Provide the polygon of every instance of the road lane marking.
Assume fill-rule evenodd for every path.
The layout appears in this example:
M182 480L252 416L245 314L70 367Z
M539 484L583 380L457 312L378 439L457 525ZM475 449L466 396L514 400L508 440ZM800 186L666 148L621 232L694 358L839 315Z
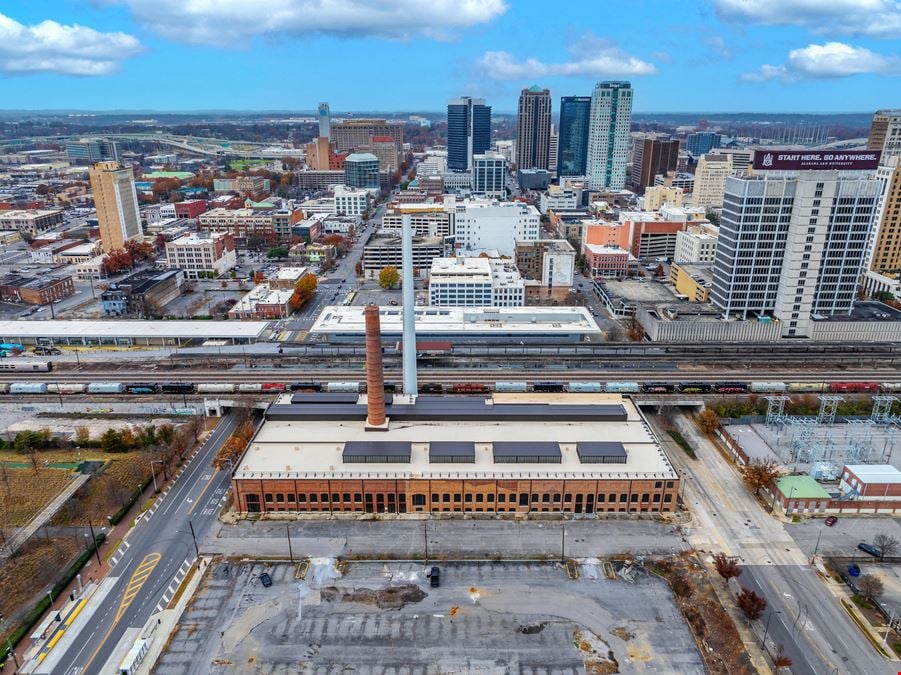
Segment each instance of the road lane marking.
M144 584L152 573L162 557L160 553L155 552L147 555L137 567L134 572L127 585L115 617L113 621L113 625L117 624L125 613L141 590Z

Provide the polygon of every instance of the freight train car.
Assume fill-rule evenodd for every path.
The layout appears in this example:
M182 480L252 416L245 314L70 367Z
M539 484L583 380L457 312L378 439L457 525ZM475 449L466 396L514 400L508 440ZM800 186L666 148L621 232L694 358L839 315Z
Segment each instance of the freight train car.
M130 394L154 394L159 392L159 385L156 383L125 383L125 391Z
M78 394L85 393L86 389L86 385L82 383L49 383L47 386L47 392L53 394Z
M647 393L672 393L675 389L675 385L670 383L662 382L649 382L641 385L641 391Z
M548 393L557 393L562 392L566 389L564 383L547 381L534 382L531 389L535 392Z
M494 388L494 392L505 393L524 393L528 391L528 385L524 382L510 382L500 381L495 383Z
M879 389L879 383L873 382L835 382L829 384L829 392L836 393L876 393Z
M787 384L787 391L794 393L819 393L828 391L828 384L824 383L810 382L791 382Z
M431 382L427 382L429 383L424 383L419 386L420 393L427 394L439 394L444 391L444 387L439 383Z
M90 394L120 394L125 390L125 386L123 383L115 382L92 382L87 385L86 392Z
M742 382L718 382L714 384L714 391L717 393L746 393L749 387L748 383Z
M318 392L322 391L322 384L314 381L297 381L292 383L288 386L292 392Z
M574 393L602 393L603 388L600 382L570 382L568 385L568 391Z
M232 383L199 383L197 386L197 392L205 394L208 393L232 393L236 390L236 385Z
M489 387L487 385L479 383L457 383L452 385L451 390L454 393L484 393L489 391Z
M680 393L707 393L711 391L712 387L709 383L690 382L678 383L677 388Z
M9 385L9 394L47 394L47 384L43 383L21 382L14 382Z
M783 382L752 382L750 385L750 391L754 393L783 393L786 389L786 384Z
M330 393L360 393L360 382L348 382L328 382L325 386L325 390Z
M8 359L0 362L0 371L27 372L47 372L52 370L52 362L36 361L28 359Z
M604 388L605 392L612 393L638 393L640 390L640 385L636 382L606 382Z
M179 394L183 394L194 393L195 389L195 385L193 383L181 382L170 382L168 383L161 383L161 389L162 393Z

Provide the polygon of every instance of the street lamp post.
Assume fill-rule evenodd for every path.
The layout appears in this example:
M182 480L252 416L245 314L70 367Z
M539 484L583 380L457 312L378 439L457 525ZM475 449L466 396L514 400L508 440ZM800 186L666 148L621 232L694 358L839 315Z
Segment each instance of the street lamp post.
M196 555L198 562L198 568L200 564L200 559L199 550L196 539L195 532L193 526L192 521L189 520L189 526L194 546Z
M91 533L91 537L97 559L98 565L102 565L96 538L91 521L89 521L89 526Z
M289 553L290 562L292 563L294 562L293 557L293 552L291 542L290 532L290 528L289 524L286 524L286 528L287 538Z
M155 472L154 468L154 464L157 463L163 464L163 460L150 460L150 463L154 488L154 493L158 493L159 491L157 484Z
M817 540L813 554L814 558L817 554L819 545L822 533L822 529L818 532L818 536Z

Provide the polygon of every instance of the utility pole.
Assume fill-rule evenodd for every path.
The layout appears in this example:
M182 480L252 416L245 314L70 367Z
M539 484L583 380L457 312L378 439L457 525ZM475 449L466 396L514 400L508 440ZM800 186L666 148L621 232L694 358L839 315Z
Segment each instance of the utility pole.
M428 518L424 522L424 532L425 554L425 560L427 563L429 558L428 543Z
M98 563L98 565L102 565L96 538L91 521L89 521L89 526L91 533L91 537L93 544Z
M189 519L189 526L193 542L195 549L196 556L198 561L198 568L200 565L200 560L199 549L196 540L195 532L194 531L192 522Z
M562 526L561 549L561 564L565 564L565 521L563 521Z
M286 528L287 538L289 553L290 562L293 563L294 561L293 556L293 552L291 542L290 532L290 528L289 524L286 524Z

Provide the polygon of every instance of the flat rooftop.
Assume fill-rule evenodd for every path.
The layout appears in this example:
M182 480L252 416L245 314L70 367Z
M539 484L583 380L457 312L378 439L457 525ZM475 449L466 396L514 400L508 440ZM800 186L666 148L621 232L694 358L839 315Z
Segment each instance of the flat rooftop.
M863 483L890 484L897 484L901 483L901 471L893 465L887 464L865 464L863 465L847 465L843 468L853 472Z
M621 280L613 279L605 279L602 284L611 298L622 299L626 301L646 303L677 303L678 301L671 287L660 282L647 278L625 278Z
M423 410L443 411L443 416L402 413L403 408L419 407L395 403L388 407L389 429L385 431L365 431L366 400L343 406L355 419L335 419L322 410L333 406L307 405L311 410L294 420L266 419L234 474L236 479L286 478L291 479L329 478L334 479L389 478L416 479L463 478L507 479L650 479L672 480L679 478L637 407L628 399L608 395L540 396L527 394L519 404L515 395L506 395L502 400L452 397L419 397L429 404ZM430 461L437 451L447 451L446 443L472 444L472 455L457 448L450 451L452 461ZM580 462L589 451L605 454L606 462ZM267 417L281 406L290 407L291 395L286 394L270 407ZM516 453L521 448L515 463L495 461L498 454ZM363 451L367 461L344 462L343 456ZM559 462L546 463L547 452L559 453ZM544 450L533 462L527 460L536 447ZM596 446L600 440L612 445Z
M838 315L838 314L825 317L821 317L813 316L814 320L825 321L852 321L875 322L901 321L901 311L895 309L883 303L874 301L867 301L865 302L857 302L850 314Z
M217 338L258 339L266 329L268 322L208 321L155 321L106 319L101 321L55 320L27 321L0 321L0 335L3 339L48 337L61 339L70 338L133 338L156 338L209 339Z
M574 333L585 334L596 334L601 331L586 307L514 307L510 308L416 307L416 329L419 335L444 333L482 335L489 333L511 333L527 335L537 333L569 335ZM322 311L311 329L311 334L365 334L364 306L327 306ZM400 335L402 331L402 307L380 307L381 329L382 335Z

